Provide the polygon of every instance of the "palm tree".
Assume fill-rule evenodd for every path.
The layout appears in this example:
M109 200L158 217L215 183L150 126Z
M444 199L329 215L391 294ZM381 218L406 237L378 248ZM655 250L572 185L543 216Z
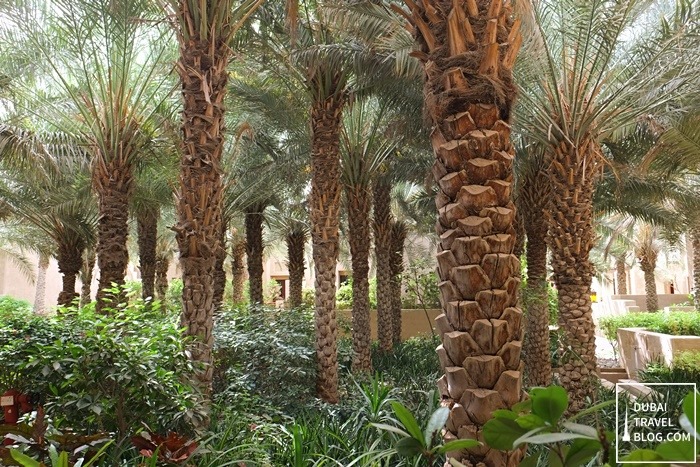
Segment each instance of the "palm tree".
M655 272L658 255L661 250L657 237L658 237L658 230L652 226L647 224L642 224L637 230L635 237L635 249L634 253L639 261L644 276L646 299L646 308L648 312L659 311Z
M525 328L523 346L523 353L525 357L525 379L528 386L549 386L552 380L552 371L550 350L547 278L547 246L546 241L548 226L545 220L545 213L550 193L550 188L544 168L544 154L541 148L519 148L517 162L516 203L522 219L523 228L528 240L525 246L527 265L527 283L522 293L525 312Z
M232 282L232 295L231 299L234 304L243 302L245 275L246 268L245 264L246 246L245 238L240 234L238 229L234 228L232 231L231 240L231 260Z
M228 76L227 67L232 54L231 41L238 30L263 0L245 0L237 6L230 0L217 0L206 2L194 0L162 0L162 4L174 22L180 52L176 67L182 87L183 110L182 117L183 146L181 155L177 209L178 221L175 227L183 279L183 304L182 323L186 328L186 335L194 337L197 343L192 353L192 360L205 365L196 377L205 395L210 394L212 377L212 361L214 297L213 279L217 250L222 248L221 241L223 187L221 168L224 139L224 101Z
M385 352L390 352L393 348L393 340L392 290L391 286L392 276L390 262L392 248L391 241L391 229L394 221L391 211L391 180L385 176L376 176L373 186L373 202L374 208L372 225L374 233L377 287L377 327L380 349Z
M385 140L381 132L386 124L385 120L387 105L367 100L354 104L344 121L341 137L342 170L341 179L344 186L349 230L348 235L350 245L352 268L352 288L353 306L352 311L353 371L362 372L370 372L372 367L371 356L370 304L369 289L369 257L371 240L369 219L372 202L372 177L394 149L393 144ZM380 340L387 333L382 318L392 310L383 308L380 317ZM392 295L380 296L385 291L377 289L378 301L385 302ZM378 258L377 269L389 267L389 260L383 266ZM387 246L385 252L390 256L391 250Z
M404 246L408 232L408 227L406 223L402 221L393 221L391 228L391 255L389 259L389 263L391 276L391 294L392 304L391 308L392 324L392 334L393 344L396 345L401 342L402 328L402 278L404 267Z
M426 78L424 87L425 107L434 127L431 140L436 157L433 173L440 188L436 198L439 214L436 227L440 240L438 267L443 314L436 321L444 343L438 351L446 373L439 382L443 400L451 409L447 438L461 437L478 438L482 426L496 409L513 406L521 397L520 351L521 347L521 311L517 308L519 261L512 253L515 240L514 221L515 209L511 201L513 148L510 142L510 120L515 94L512 71L520 43L519 20L513 20L511 4L500 1L437 2L432 0L419 3L407 2L411 11L400 11L414 26L418 51L413 53L423 62ZM519 451L508 454L482 448L454 454L457 460L471 463L486 462L496 465L516 465L521 455Z
M545 145L551 168L548 172L552 193L547 215L554 279L559 295L559 323L571 352L562 366L560 380L570 395L570 409L574 411L584 406L586 399L595 396L596 366L594 324L591 316L590 285L595 270L588 256L595 242L593 201L594 189L605 164L601 143L632 129L639 119L650 114L660 118L683 105L679 98L698 76L698 64L688 54L695 49L693 28L698 28L688 11L670 20L664 20L658 29L635 33L633 40L626 40L632 24L648 12L652 2L624 0L612 4L603 0L564 0L557 2L539 2L534 5L536 29L530 36L533 53L522 63L531 72L523 74L519 121L526 137Z

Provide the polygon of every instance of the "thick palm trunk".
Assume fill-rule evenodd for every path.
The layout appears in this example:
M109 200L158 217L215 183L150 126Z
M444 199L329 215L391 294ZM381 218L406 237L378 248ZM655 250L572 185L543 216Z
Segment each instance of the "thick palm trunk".
M649 254L640 258L640 267L643 272L645 285L646 305L647 312L655 312L659 310L658 301L658 297L656 287L656 279L655 275L656 263L656 255Z
M407 234L407 226L402 222L393 222L391 232L391 246L390 269L391 273L392 323L392 336L394 345L401 343L402 325L402 305L401 301L402 285L402 277L404 266L403 260L404 252L404 245Z
M700 227L694 227L691 232L691 236L693 252L693 292L695 309L700 311Z
M523 293L523 302L525 309L525 329L523 347L526 383L529 387L550 385L552 381L552 370L550 352L548 300L546 274L547 247L546 243L547 226L543 218L543 213L541 209L536 215L527 215L525 222L525 229L527 233L527 244L526 248L527 262L527 286Z
M628 295L627 284L627 275L626 260L626 256L627 255L623 254L619 255L615 258L616 264L617 292L618 295Z
M391 271L390 267L391 249L391 226L393 221L390 208L391 198L391 185L387 180L379 179L375 182L373 190L374 200L374 210L373 225L375 244L377 290L377 329L380 349L385 352L390 352L393 348L392 300L391 290Z
M369 215L371 208L371 193L368 187L346 185L345 189L348 209L349 241L350 245L352 268L352 291L353 295L352 318L352 331L353 355L352 368L354 372L371 372L372 367L371 356L370 302L369 293L369 258L371 241Z
M179 249L183 283L183 308L181 321L187 336L194 338L191 357L194 362L204 365L195 375L206 399L210 395L213 369L212 362L214 295L214 270L219 243L222 220L222 199L224 187L222 181L221 162L224 139L224 100L228 75L227 68L231 50L223 40L212 33L212 37L203 39L195 32L186 40L181 39L179 60L176 67L182 83L183 111L182 116L183 148L180 163L178 203L178 222L174 228ZM189 11L180 10L181 21L189 25L190 31L195 31L196 27Z
M596 146L592 140L584 140L578 148L563 142L553 148L554 160L549 176L552 189L551 204L547 211L550 234L547 238L552 251L554 278L558 293L559 323L566 349L561 349L563 362L560 371L560 381L570 394L570 411L576 412L585 406L587 397L594 400L597 377L597 366L595 340L595 328L592 317L591 298L591 282L595 269L588 256L594 244L594 231L592 226L594 178L596 174Z
M66 306L71 304L78 296L75 290L76 278L80 271L82 264L82 256L84 248L82 242L78 241L59 242L57 258L59 272L62 274L62 289L58 297L57 304L60 306Z
M244 298L244 289L246 270L245 260L246 250L246 243L244 239L234 239L232 246L231 258L232 278L232 300L234 304L242 303Z
M444 405L450 408L446 438L481 438L482 427L491 417L494 410L510 407L521 400L521 311L517 308L519 281L519 260L512 253L516 241L514 225L515 208L511 200L513 151L508 122L515 93L511 71L521 39L511 17L511 7L500 0L471 0L464 2L425 0L417 4L409 3L426 76L424 91L426 108L434 127L431 139L436 159L432 172L439 186L436 202L439 213L436 229L439 236L438 271L443 313L436 320L442 339L438 352L445 374L438 382ZM472 450L451 452L450 456L468 465L516 466L522 455L521 450L505 453L483 446Z
M226 273L224 266L227 254L226 240L227 222L222 222L221 231L219 237L219 247L216 253L216 260L214 272L214 299L213 297L215 311L221 310L226 284Z
M312 184L310 209L311 213L313 254L315 274L315 327L317 362L318 366L316 390L320 398L327 402L334 403L339 402L338 383L337 340L337 327L335 305L337 259L339 247L339 219L341 190L340 175L339 130L345 100L342 94L332 94L326 100L314 100L311 111L312 149Z
M98 206L99 210L98 229L97 260L100 275L98 291L96 297L96 311L103 313L113 308L125 300L123 288L129 258L127 246L129 206L129 196L133 180L131 167L126 161L126 155L122 153L120 157L106 163L98 159L93 169L93 184L98 194ZM115 285L120 290L114 291Z
M46 280L46 276L49 265L49 256L44 254L40 254L37 269L35 296L33 308L33 312L37 314L43 314L45 310Z
M92 301L91 292L92 294L92 283L94 267L96 262L96 253L93 247L89 247L86 252L86 256L80 272L81 283L80 306L84 307Z
M170 264L169 258L165 255L159 255L156 260L155 279L155 290L157 299L161 302L161 307L164 312L166 309L166 305L168 285L168 279L167 275Z
M159 212L158 208L153 210L145 210L137 214L137 225L139 256L139 266L141 274L142 288L142 298L151 300L155 299L154 289L155 285L156 252Z
M302 303L303 285L305 266L304 253L306 241L306 233L301 230L293 230L287 234L286 239L288 259L287 264L289 275L289 305L292 309L300 307Z
M263 206L254 206L245 213L246 244L247 250L247 264L249 280L249 295L251 304L260 303L264 302L263 293L263 224L264 218L262 212Z

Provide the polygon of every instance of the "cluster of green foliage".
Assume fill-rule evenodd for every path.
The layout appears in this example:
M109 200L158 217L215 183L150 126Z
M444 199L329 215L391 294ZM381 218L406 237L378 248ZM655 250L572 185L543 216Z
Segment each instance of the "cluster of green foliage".
M625 315L601 318L599 325L607 339L615 343L617 339L617 330L620 328L644 328L650 331L673 335L679 335L700 336L700 312L687 312L653 313L642 312L640 313L629 313Z
M402 277L405 291L402 297L402 308L424 308L428 309L435 308L440 308L440 295L438 285L438 277L436 272L434 263L430 262L425 258L414 258L409 261L405 272Z
M114 432L120 440L141 428L143 422L155 430L187 430L193 420L202 415L198 394L190 383L194 369L187 355L187 342L183 339L177 314L162 314L159 307L146 307L142 301L135 301L105 315L95 314L93 305L80 309L63 309L53 318L40 317L22 309L0 315L0 359L3 363L3 385L36 395L56 428L71 427L85 433L101 431Z
M336 301L337 309L352 309L353 297L352 291L353 279L351 277L339 287L336 293ZM369 278L369 284L370 308L376 308L377 302L377 283L376 278Z
M686 351L675 356L672 364L670 367L660 362L652 362L647 365L644 370L641 370L638 375L641 382L658 383L688 383L693 382L700 383L700 352L694 351Z

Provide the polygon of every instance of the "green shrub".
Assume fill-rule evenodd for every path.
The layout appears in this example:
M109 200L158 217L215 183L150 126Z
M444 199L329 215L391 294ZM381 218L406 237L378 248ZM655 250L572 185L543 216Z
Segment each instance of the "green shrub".
M700 336L700 312L694 312L648 313L642 312L640 313L630 313L619 316L601 318L600 322L600 326L607 339L614 343L617 339L617 330L620 328L634 328L639 327L644 328L650 331L674 335L683 335Z
M9 296L0 296L0 323L15 316L26 316L32 314L33 311L30 303L26 301Z
M56 428L67 426L84 431L113 431L123 438L146 423L155 431L184 430L201 414L198 395L189 382L193 380L193 367L187 357L177 315L149 311L138 301L122 309L113 310L109 316L100 315L88 308L80 310L66 309L53 318L34 317L24 324L4 322L0 328L0 360L13 363L13 370L21 375L22 389L38 393Z
M671 368L660 362L653 362L647 365L645 369L639 372L639 378L641 382L656 383L695 383L700 384L700 352L694 351L686 351L675 356Z
M408 269L403 276L403 280L405 292L402 297L402 307L411 309L420 308L440 308L440 295L438 285L438 278L437 273L433 270L425 269L419 266L408 267Z
M352 309L353 299L352 289L353 279L349 278L344 284L339 287L336 293L336 305L337 309ZM369 278L369 291L370 307L374 309L377 305L377 295L376 289L377 285L376 278Z

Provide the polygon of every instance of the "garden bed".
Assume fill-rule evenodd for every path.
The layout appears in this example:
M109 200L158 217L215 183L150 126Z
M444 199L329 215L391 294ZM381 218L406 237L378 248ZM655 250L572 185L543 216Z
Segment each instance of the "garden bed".
M636 380L638 371L642 369L652 362L659 362L671 367L675 356L685 351L700 351L700 336L679 336L650 331L644 328L619 328L617 332L620 357L629 377Z

